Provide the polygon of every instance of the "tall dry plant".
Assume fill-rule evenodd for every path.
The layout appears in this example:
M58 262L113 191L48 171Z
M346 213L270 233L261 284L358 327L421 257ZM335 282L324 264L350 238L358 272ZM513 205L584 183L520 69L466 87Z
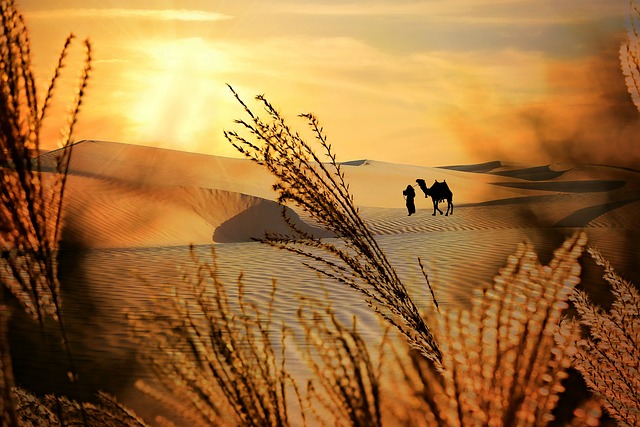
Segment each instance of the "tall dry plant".
M292 425L289 417L290 391L297 395L297 389L285 366L284 342L286 334L283 326L275 325L272 318L275 289L275 282L269 304L264 314L255 304L245 301L242 277L238 277L238 297L230 301L224 284L218 277L215 255L212 248L212 263L199 261L192 248L196 272L194 276L185 273L184 282L186 289L176 290L167 300L154 305L158 309L150 313L128 315L142 346L141 356L153 370L156 377L169 393L148 383L138 382L139 389L164 404L194 425L285 426ZM280 333L280 350L273 345L275 333ZM301 403L299 397L294 395L293 402Z
M44 174L40 158L40 131L50 105L73 35L67 38L43 99L37 95L35 78L31 69L30 41L25 23L13 0L3 0L0 4L0 180L0 261L0 360L0 381L3 387L1 406L3 420L11 425L16 424L15 405L10 392L14 383L7 334L7 328L12 304L8 302L9 294L42 326L47 315L53 316L58 322L72 374L75 369L61 315L60 287L57 277L56 251L58 245L62 203L71 153L71 139L91 68L91 51L89 42L85 40L86 55L76 98L63 131L60 151L56 154L55 174Z
M630 283L620 277L598 251L590 249L591 254L597 264L604 267L604 279L611 287L615 299L608 313L591 303L586 293L576 290L571 298L578 312L578 320L567 321L566 323L580 323L587 328L590 337L571 342L578 349L573 358L574 365L581 373L590 388L608 412L620 425L629 426L640 425L640 298L637 289ZM629 0L627 39L620 48L620 61L628 90L636 107L640 112L640 9L634 0Z
M608 312L590 302L589 297L583 292L576 289L571 298L578 313L578 319L564 322L575 330L578 322L586 327L590 336L584 340L574 336L567 342L578 350L572 356L573 363L583 376L589 388L603 404L608 413L622 426L640 426L640 294L632 284L620 277L598 251L590 249L591 254L597 264L604 267L604 279L610 285L614 298L613 304Z
M326 302L305 298L298 309L297 317L304 334L301 347L307 363L314 376L307 382L307 406L315 416L318 425L332 426L377 427L383 425L381 386L381 354L377 364L372 358L366 343L356 327L356 320L354 316L351 327L343 324L332 309Z
M563 382L576 349L570 342L579 338L580 330L575 324L558 324L574 286L579 282L580 266L578 260L587 241L583 234L569 239L555 253L553 259L547 267L540 264L531 246L525 243L500 271L491 286L478 292L472 297L470 310L441 309L436 336L442 348L444 373L440 377L420 359L413 359L414 365L405 364L403 376L416 396L420 396L427 425L448 426L547 426L554 420L553 412L564 389ZM573 425L597 425L599 416L598 407L589 402L577 410Z
M76 426L81 425L89 427L145 427L148 425L128 408L124 406L113 397L104 393L98 393L98 403L81 403L62 397L47 395L41 398L34 395L22 389L15 389L14 393L17 404L17 423L11 426L35 427L48 426Z
M278 194L278 202L284 205L292 204L300 208L334 234L337 240L323 240L297 227L285 216L292 230L292 235L266 234L260 241L267 244L305 257L309 261L305 265L360 292L371 308L399 330L413 347L419 350L428 358L439 364L442 356L433 335L397 274L361 217L352 197L343 172L317 119L311 114L301 114L327 158L327 163L321 160L307 141L290 128L277 110L262 96L256 97L267 113L268 119L264 120L254 114L229 85L234 96L249 116L249 120L235 120L237 124L250 135L246 137L235 131L225 132L225 136L237 150L258 164L263 166L276 177L277 181L273 188Z
M640 17L640 10L636 4L635 0L630 0L629 5L629 10L627 36L627 41L621 45L620 52L620 58L622 70L625 77L627 88L636 107L640 112Z
M61 209L71 153L71 140L91 68L91 49L88 40L84 42L86 54L77 94L60 142L62 149L57 152L54 176L45 176L40 158L40 131L54 93L73 35L67 38L44 98L39 98L36 89L35 78L31 70L30 45L27 28L21 15L16 9L13 1L2 1L0 8L0 18L2 22L0 29L0 129L0 160L2 185L0 189L0 249L2 264L0 279L3 287L11 292L33 318L42 321L47 314L57 318L60 312L60 306L55 257L59 236Z

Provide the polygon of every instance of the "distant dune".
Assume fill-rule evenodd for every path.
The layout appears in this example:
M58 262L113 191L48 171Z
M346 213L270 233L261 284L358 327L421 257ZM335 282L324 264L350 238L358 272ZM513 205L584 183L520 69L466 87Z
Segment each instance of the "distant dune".
M246 241L263 235L265 231L283 232L287 226L281 218L281 206L264 196L273 197L270 176L248 160L226 158L110 142L85 141L75 144L70 169L70 175L64 210L64 243L71 246L104 248L109 247L138 247L171 246L219 242ZM43 156L46 161L51 161L54 152ZM288 214L302 224L291 210Z
M247 159L236 159L110 142L84 141L75 145L70 171L68 199L65 205L65 242L73 246L94 247L137 247L239 242L262 236L266 231L283 232L287 230L272 190L273 179L267 172ZM482 229L499 225L503 227L554 226L583 226L609 212L640 199L640 174L634 171L600 166L570 165L512 165L497 161L468 166L430 167L395 164L372 160L356 160L341 163L355 200L376 232L381 234L442 230ZM406 218L402 190L409 184L415 185L415 178L423 178L430 186L435 180L447 182L454 193L455 215L445 222L419 221L416 217ZM289 215L302 226L322 235L304 213L289 210ZM432 213L432 203L417 189L417 203L419 215ZM50 161L52 152L42 156ZM524 206L531 212L523 215Z
M466 165L441 166L441 168L466 172L484 173L489 172L497 168L502 167L502 162L498 161L492 161L478 164Z
M552 180L561 177L567 170L554 170L548 165L544 166L540 166L519 168L509 168L505 170L492 170L491 173L502 176L521 179L531 181L539 181Z

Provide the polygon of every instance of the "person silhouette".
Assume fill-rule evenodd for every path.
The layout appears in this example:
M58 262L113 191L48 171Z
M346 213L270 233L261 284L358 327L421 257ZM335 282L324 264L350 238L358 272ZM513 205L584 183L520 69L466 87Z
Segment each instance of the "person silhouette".
M416 212L416 210L414 201L416 193L415 192L414 188L410 185L409 184L405 190L403 190L403 195L406 201L406 205L408 212L408 216L410 216Z

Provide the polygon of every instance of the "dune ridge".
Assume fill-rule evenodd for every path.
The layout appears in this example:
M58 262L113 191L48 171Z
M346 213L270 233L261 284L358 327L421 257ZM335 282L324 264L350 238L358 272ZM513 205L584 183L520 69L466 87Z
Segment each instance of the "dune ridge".
M69 181L64 210L64 244L73 247L89 247L93 248L170 246L248 240L253 237L261 237L266 230L283 231L286 225L281 218L281 206L265 196L273 197L270 187L270 176L249 161L117 143L97 141L84 141L75 145L69 173ZM249 211L253 214L248 223L234 228L224 226L222 232L216 230L241 213ZM43 165L51 164L54 152L43 155ZM293 211L289 210L289 216L304 226Z
M455 170L465 172L482 173L486 173L503 166L502 161L492 161L483 163L468 165L463 165L441 166L440 168L444 169Z
M249 160L229 158L102 141L84 141L76 144L70 168L68 199L65 205L65 242L72 246L95 247L142 247L251 241L267 232L286 232L287 228L281 217L281 208L275 201L276 195L271 189L273 177ZM598 220L602 216L638 200L640 173L635 171L589 165L551 165L539 166L508 164L498 161L466 166L434 167L395 164L368 159L340 162L356 203L360 207L373 232L380 235L445 231L543 227L587 226L594 221L601 226L618 226L620 215ZM455 214L449 217L431 216L432 202L417 189L417 215L407 218L402 191L407 185L415 185L415 178L424 178L429 186L435 180L447 182L454 193ZM319 236L328 237L305 212L289 209L288 214L302 227ZM45 165L52 160L52 152L42 156Z

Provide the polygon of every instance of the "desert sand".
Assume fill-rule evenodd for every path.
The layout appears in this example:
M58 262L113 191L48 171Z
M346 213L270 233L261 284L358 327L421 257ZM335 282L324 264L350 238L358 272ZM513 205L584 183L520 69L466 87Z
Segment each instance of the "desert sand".
M64 207L64 224L60 266L66 316L85 394L91 395L98 383L143 415L150 409L132 384L147 374L138 365L124 313L152 308L154 297L165 295L181 284L179 272L190 268L189 245L206 261L211 245L215 247L222 279L228 282L231 296L238 276L242 271L248 299L259 304L267 301L273 277L279 284L275 315L284 320L293 317L301 295L317 296L326 289L338 315L347 320L356 314L363 333L375 342L379 337L380 327L358 295L304 269L296 258L251 240L267 231L286 232L268 173L250 161L108 142L84 141L75 145ZM510 164L494 161L482 164L429 167L387 163L375 160L355 160L341 164L360 212L418 304L425 309L432 303L416 260L423 259L440 304L465 304L471 291L489 282L520 241L531 240L544 262L564 238L577 230L585 230L590 239L624 276L637 281L640 256L635 249L640 232L640 171L599 165L554 164L546 165ZM64 375L51 375L50 367L39 366L37 339L26 339L34 330L19 318L13 339L20 356L15 367L19 380L35 391L61 387ZM429 183L446 180L454 194L454 214L432 216L432 203L416 188L417 214L408 217L401 191L420 177ZM585 287L605 295L597 269L585 262ZM298 223L323 236L323 231L303 212L291 210Z
M265 170L245 159L234 159L110 142L84 141L75 146L65 214L69 243L89 248L151 247L251 241L251 237L259 237L266 231L284 231L279 205L274 204L273 179ZM508 228L547 227L634 228L634 217L625 214L640 200L639 171L604 166L559 164L539 166L520 164L506 164L496 161L478 165L429 167L395 164L371 160L343 162L353 196L376 235ZM415 185L415 178L424 178L429 185L435 180L446 181L453 190L456 214L446 220L425 218L425 214L432 212L432 205L416 186L419 215L406 219L400 212L405 208L401 190L408 184Z

